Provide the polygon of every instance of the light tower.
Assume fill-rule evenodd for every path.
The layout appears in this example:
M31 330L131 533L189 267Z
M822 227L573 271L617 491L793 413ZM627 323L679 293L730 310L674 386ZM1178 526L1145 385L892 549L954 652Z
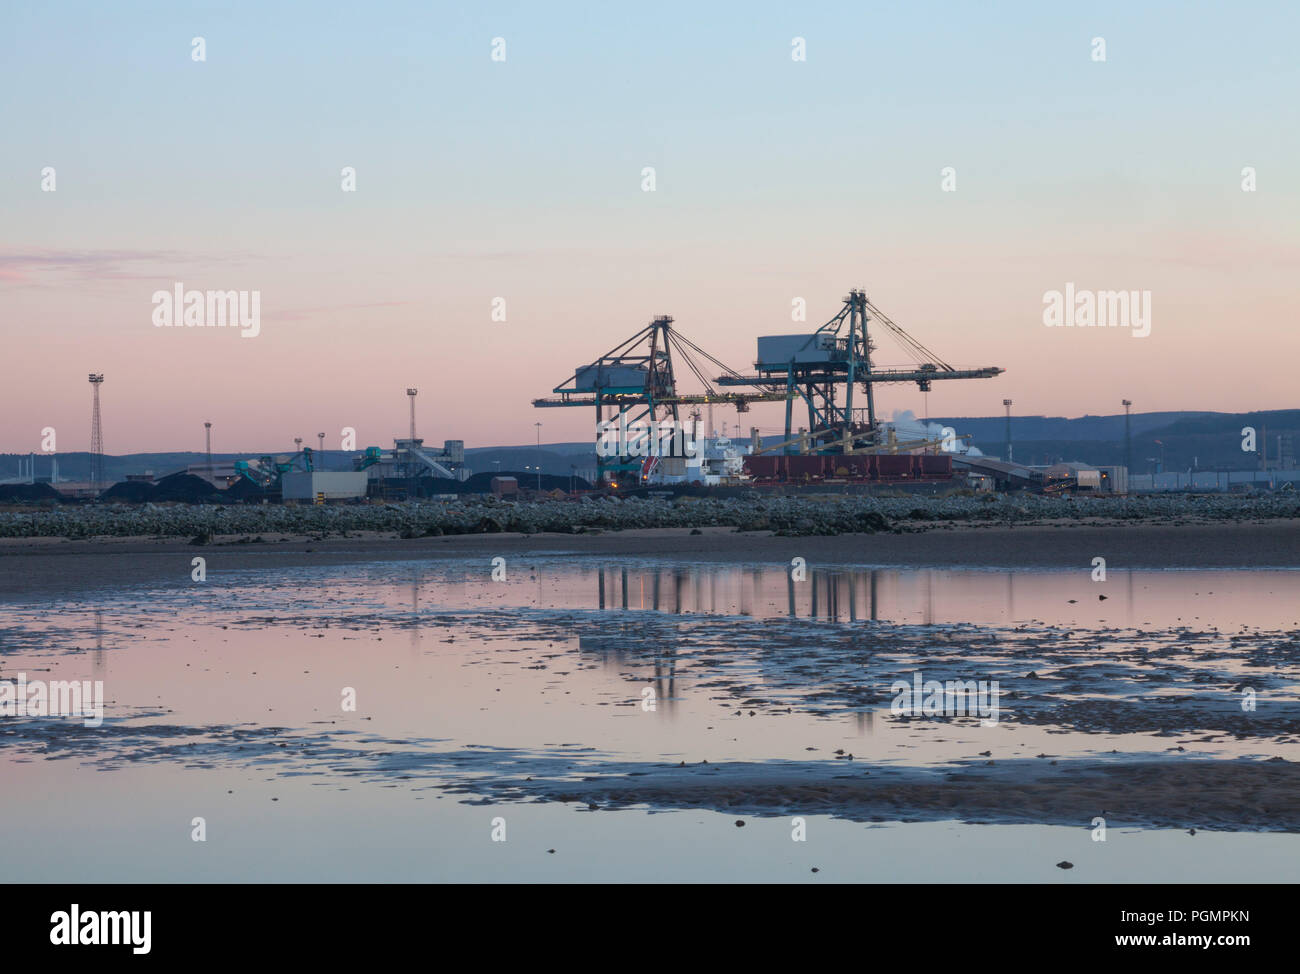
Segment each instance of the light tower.
M319 446L318 455L313 466L319 465L323 463L324 443L325 433L323 432L317 433Z
M542 426L542 422L536 422L535 425L537 433L538 460L537 475L537 487L539 494L541 490L541 478L540 435L540 431Z
M1130 409L1132 404L1131 400L1123 399L1122 403L1125 409L1125 466L1131 470L1131 436Z
M90 476L92 488L97 490L103 479L103 448L99 388L104 380L104 374L89 373L88 379L93 389L93 403L91 441L90 449L91 471Z
M406 393L409 398L410 410L410 435L411 445L413 448L416 437L415 406L415 398L418 393L418 389L414 388L407 388Z
M204 422L205 432L205 444L207 471L208 477L211 480L214 474L213 467L211 445L211 430L212 424L209 420Z
M1004 399L1003 404L1006 409L1006 462L1013 463L1011 433L1011 407L1014 402L1010 399Z
M301 452L301 445L304 439L300 437L295 437L294 440L296 452Z

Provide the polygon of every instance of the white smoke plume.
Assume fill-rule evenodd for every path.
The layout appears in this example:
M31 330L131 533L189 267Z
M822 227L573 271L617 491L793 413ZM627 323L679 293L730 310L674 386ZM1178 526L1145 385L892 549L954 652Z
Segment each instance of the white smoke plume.
M919 419L911 410L895 410L891 420L881 425L893 427L899 440L931 439L942 440L945 428L940 424ZM957 440L953 452L974 457L983 456L981 451L964 440ZM957 435L961 434L962 430L957 430Z

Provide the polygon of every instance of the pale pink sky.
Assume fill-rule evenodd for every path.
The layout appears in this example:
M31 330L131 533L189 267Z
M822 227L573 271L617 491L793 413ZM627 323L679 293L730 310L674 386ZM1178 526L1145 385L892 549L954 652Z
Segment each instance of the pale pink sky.
M91 8L72 18L44 6L0 11L0 90L9 91L0 181L1 453L40 450L41 429L54 426L63 452L89 447L90 371L101 372L106 452L202 449L204 420L211 420L218 452L288 450L293 438L356 428L358 445L387 445L407 428L406 386L419 387L419 428L427 440L489 445L547 441L592 439L595 415L584 410L534 410L531 401L661 313L723 362L747 370L759 335L792 333L791 298L807 299L809 331L828 319L852 286L955 366L1003 366L997 379L935 384L930 415L997 415L1010 397L1018 414L1072 415L1180 409L1238 411L1297 407L1300 147L1292 124L1299 72L1285 15L1114 4L1098 12L1028 4L1001 15L968 4L945 5L939 19L911 8L745 6L745 17L683 5L589 10L576 21L532 5L451 14L413 3L389 17L303 17L253 3L199 25L166 4L135 15ZM261 291L261 336L242 340L234 330L153 328L151 294L179 283L198 289ZM1137 340L1125 329L1046 329L1043 293L1065 287L1152 292L1152 334ZM880 412L924 408L914 385L880 387ZM740 420L770 431L781 425L782 406L761 405ZM190 60L190 36L207 30L208 61ZM877 365L909 364L883 336ZM509 39L509 61L491 61L490 39ZM1092 60L1091 37L1106 32L1108 61ZM340 167L356 167L357 192L341 192ZM1258 191L1242 192L1242 167L1258 167ZM793 35L807 37L807 62L791 61ZM42 167L56 167L57 192L41 192ZM941 191L943 167L957 169L957 192ZM656 192L642 192L642 167L656 167ZM492 298L507 300L507 322L491 321Z
M55 426L61 451L88 447L89 371L102 371L105 445L109 453L202 448L202 421L214 422L214 448L220 451L286 449L294 437L325 432L333 448L344 425L357 428L359 445L384 445L406 429L406 386L417 386L420 433L430 440L462 437L470 446L530 442L540 419L543 441L588 439L594 418L587 410L535 410L529 402L660 313L671 313L683 333L736 369L749 368L757 335L802 330L789 320L791 298L804 296L813 328L834 313L848 287L865 284L875 304L954 365L999 365L1008 371L996 379L935 384L929 403L931 415L991 415L1010 397L1018 414L1072 415L1120 412L1120 398L1132 398L1138 411L1177 409L1245 410L1296 407L1294 369L1300 346L1295 328L1294 267L1281 245L1188 234L1113 241L1112 253L1042 238L1036 248L963 240L836 253L832 245L814 260L799 240L760 246L745 239L654 251L442 255L234 254L222 260L139 251L29 252L35 259L1 258L9 367L0 395L0 450L39 449L40 429ZM1043 292L1069 280L1079 288L1139 288L1152 291L1152 334L1139 340L1123 329L1048 329L1042 324ZM154 328L150 295L178 280L192 287L262 290L261 335L245 340L233 329ZM921 410L921 397L914 386L881 386L879 408ZM757 406L741 423L778 427L781 406ZM881 333L877 365L904 364L906 359ZM507 322L489 320L494 296L506 298ZM734 411L717 408L716 422L735 422Z

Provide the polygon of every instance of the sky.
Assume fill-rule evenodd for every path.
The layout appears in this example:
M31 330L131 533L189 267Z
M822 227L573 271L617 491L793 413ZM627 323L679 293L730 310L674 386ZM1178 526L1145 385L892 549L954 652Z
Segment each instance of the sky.
M941 416L1000 414L1005 397L1019 414L1073 415L1184 409L1238 411L1295 407L1300 249L1299 6L1287 3L654 3L76 3L9 0L0 12L0 452L39 451L44 428L54 427L60 452L89 448L92 371L102 373L104 448L109 454L202 448L206 420L217 452L281 450L324 431L330 449L350 426L359 446L389 444L408 427L406 387L417 387L419 433L431 442L462 438L468 446L534 443L592 438L594 410L535 410L530 402L662 313L694 342L739 371L753 364L756 336L815 330L854 287L953 366L1006 368L996 379L936 383L927 405L914 386L881 386L878 408ZM1074 289L1150 292L1150 330L1044 326L1045 294ZM156 327L154 292L184 289L259 292L260 329ZM783 407L758 405L740 421L775 433ZM876 365L912 364L883 338ZM791 321L794 299L806 301L807 322ZM344 166L355 170L355 192L342 189Z

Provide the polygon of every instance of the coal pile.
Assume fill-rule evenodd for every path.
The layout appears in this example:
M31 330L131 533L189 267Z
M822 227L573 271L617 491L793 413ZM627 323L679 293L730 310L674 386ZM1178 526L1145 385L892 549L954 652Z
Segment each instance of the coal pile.
M255 503L265 500L279 500L281 495L278 489L270 490L259 486L246 478L242 477L223 492L225 498L228 502L245 503Z
M162 478L155 483L140 481L126 481L117 483L100 494L100 501L131 504L158 503L181 503L202 504L220 502L223 493L201 477L186 473L179 473Z
M152 498L153 487L151 483L143 481L123 481L113 485L99 495L99 500L107 502L136 504L148 502Z
M180 473L162 478L155 483L149 502L208 503L218 502L221 498L221 491L205 479L188 473Z
M11 504L28 504L61 503L64 497L48 483L36 483L34 484L18 484L0 485L0 503Z

